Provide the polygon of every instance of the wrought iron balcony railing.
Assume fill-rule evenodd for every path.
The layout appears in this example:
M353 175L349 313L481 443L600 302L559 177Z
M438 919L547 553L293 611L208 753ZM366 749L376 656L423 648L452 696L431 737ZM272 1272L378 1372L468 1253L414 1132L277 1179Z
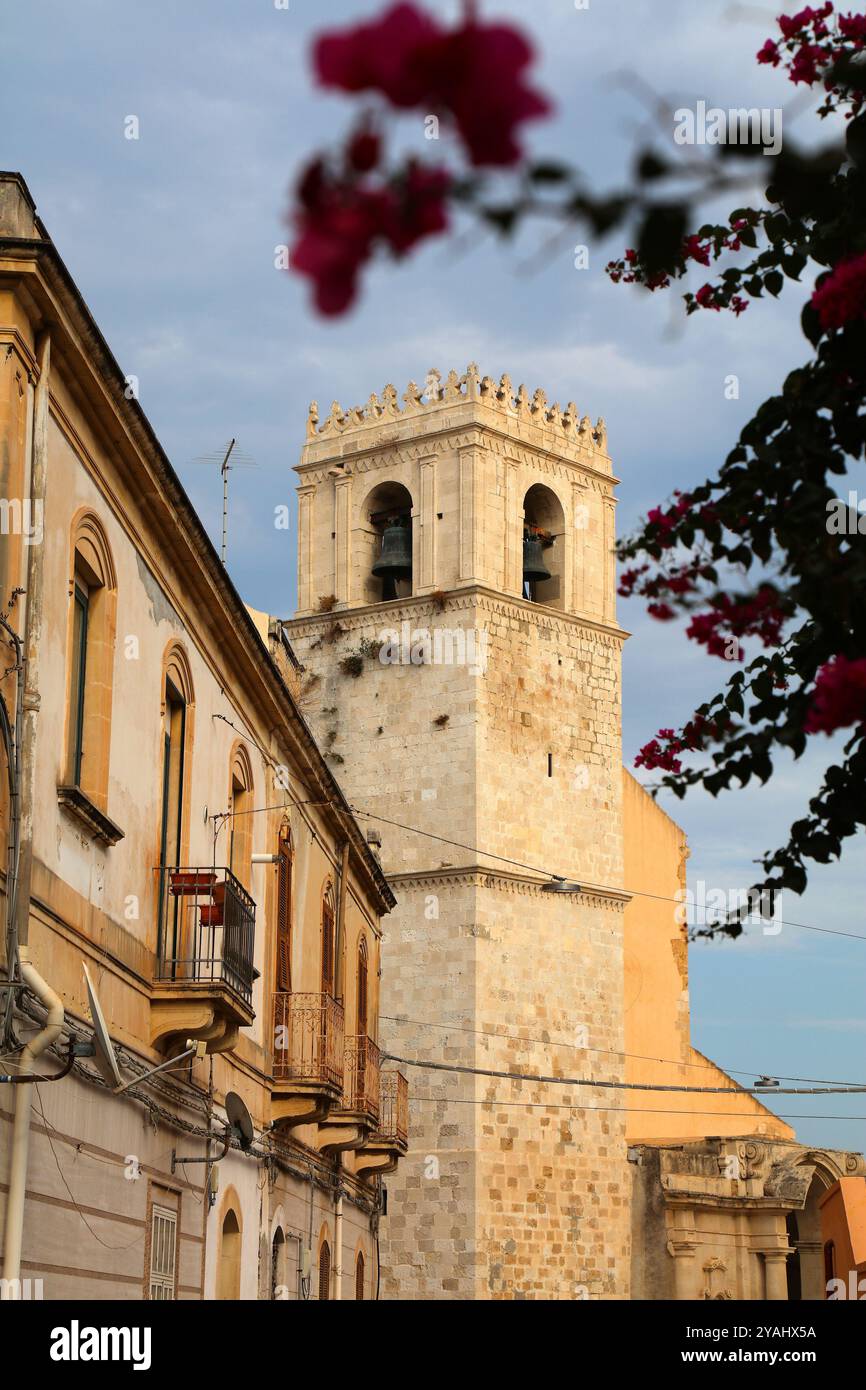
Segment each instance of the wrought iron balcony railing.
M408 1144L409 1118L409 1094L407 1077L401 1072L396 1070L385 1070L381 1072L380 1089L380 1116L377 1128L377 1137L393 1140L404 1146Z
M340 1110L364 1115L376 1123L379 1117L380 1101L380 1048L366 1035L352 1035L346 1038L343 1097Z
M343 1088L344 1017L342 1005L326 993L276 992L273 997L274 1077L278 1080L333 1087L339 1090Z
M229 986L246 1004L251 1006L254 977L255 903L229 869L221 867L202 868L165 867L155 870L158 876L158 922L157 977L160 981L206 983Z

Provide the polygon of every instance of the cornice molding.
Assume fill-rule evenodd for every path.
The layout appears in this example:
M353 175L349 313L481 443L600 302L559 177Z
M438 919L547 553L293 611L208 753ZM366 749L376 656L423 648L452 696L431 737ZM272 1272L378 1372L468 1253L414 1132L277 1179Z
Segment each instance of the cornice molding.
M345 633L369 628L373 619L381 618L380 627L398 628L405 619L411 622L432 618L441 619L451 611L466 612L470 610L497 616L512 617L516 615L544 630L559 633L580 629L599 645L620 649L630 635L627 630L599 622L585 616L554 609L480 585L469 585L447 592L444 608L427 595L416 595L395 601L356 607L336 606L327 612L307 613L281 621L290 634L298 637L317 636L321 628L330 626L336 619Z
M412 872L386 873L386 877L399 897L399 886L410 885L419 887L464 886L491 889L514 896L544 897L549 900L555 896L557 901L567 900L575 906L599 908L621 914L633 896L625 891L592 887L578 893L553 895L545 891L546 880L531 878L499 870L491 870L478 866L467 866L463 868L431 869Z
M531 468L544 474L575 482L615 504L614 489L619 480L611 474L601 472L580 455L568 460L559 452L515 438L499 425L480 421L444 423L421 436L393 439L380 438L349 453L345 447L320 459L303 460L295 468L301 479L298 490L318 487L331 476L336 457L348 468L345 477L390 470L462 450L482 448L504 462Z

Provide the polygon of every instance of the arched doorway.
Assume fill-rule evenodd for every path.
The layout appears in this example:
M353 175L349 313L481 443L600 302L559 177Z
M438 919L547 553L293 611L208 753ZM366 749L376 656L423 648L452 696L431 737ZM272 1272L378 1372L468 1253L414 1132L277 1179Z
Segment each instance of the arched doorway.
M287 1298L287 1250L285 1236L282 1228L278 1226L274 1232L271 1250L271 1300L281 1300Z
M240 1298L241 1252L241 1230L239 1220L233 1208L229 1208L226 1212L222 1223L217 1288L217 1300L236 1301Z
M789 1213L786 1221L789 1244L795 1252L789 1258L787 1268L788 1296L790 1301L820 1301L826 1297L823 1249L819 1202L829 1184L825 1176L816 1170L810 1183L803 1209Z

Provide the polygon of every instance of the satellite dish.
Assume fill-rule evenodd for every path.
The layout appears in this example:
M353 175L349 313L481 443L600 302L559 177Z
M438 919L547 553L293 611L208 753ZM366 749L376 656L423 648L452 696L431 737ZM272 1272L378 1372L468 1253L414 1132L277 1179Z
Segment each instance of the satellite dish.
M237 1093L231 1091L226 1094L225 1107L229 1123L233 1137L239 1141L241 1148L245 1151L251 1147L254 1139L254 1129L252 1117L245 1103Z
M112 1086L119 1087L123 1084L116 1057L99 1001L88 971L87 965L83 963L91 1017L94 1029L95 1063L101 1075Z

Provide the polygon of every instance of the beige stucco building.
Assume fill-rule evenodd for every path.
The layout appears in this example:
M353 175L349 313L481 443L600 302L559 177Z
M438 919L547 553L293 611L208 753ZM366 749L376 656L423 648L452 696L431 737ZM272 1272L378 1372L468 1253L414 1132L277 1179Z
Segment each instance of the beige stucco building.
M790 1217L805 1205L813 1174L822 1190L843 1173L864 1174L858 1155L813 1156L795 1143L791 1129L691 1046L686 933L675 910L685 888L687 850L683 833L621 766L620 656L625 637L615 614L613 471L604 423L470 367L397 392L392 385L355 410L311 408L299 472L298 612L285 626L304 671L300 701L355 810L377 843L398 903L385 932L382 1033L387 1051L413 1067L410 1153L389 1185L389 1214L383 1225L383 1272L388 1296L407 1298L601 1298L706 1296L708 1265L743 1297L786 1297L786 1268L816 1251L813 1225L801 1243ZM632 1089L641 1085L722 1088L711 1096Z
M382 918L394 906L393 894L297 706L290 652L272 660L257 617L245 609L17 175L0 175L0 495L4 499L0 574L3 646L2 865L4 1030L0 1067L13 1081L0 1087L0 1223L4 1298L374 1298L382 1179L405 1150L406 1079L379 1062L378 1027ZM87 996L87 966L118 1061L122 1094L105 1055L93 1052L95 1006ZM234 1093L252 1116L253 1134L226 1135L226 1097Z

